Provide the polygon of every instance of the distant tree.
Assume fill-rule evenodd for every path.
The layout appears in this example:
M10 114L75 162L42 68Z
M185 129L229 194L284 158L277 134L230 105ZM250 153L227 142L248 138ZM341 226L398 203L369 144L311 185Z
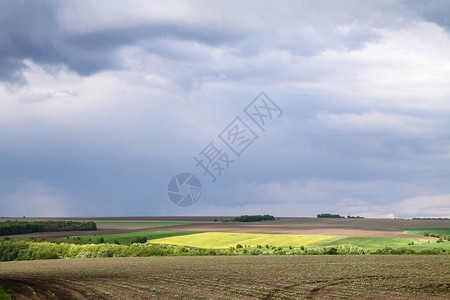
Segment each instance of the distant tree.
M341 216L338 214L322 213L321 214L317 214L317 218L346 218L342 216Z
M412 220L450 220L450 218L412 218Z
M358 216L352 216L348 215L347 218L356 219L364 219L364 217Z

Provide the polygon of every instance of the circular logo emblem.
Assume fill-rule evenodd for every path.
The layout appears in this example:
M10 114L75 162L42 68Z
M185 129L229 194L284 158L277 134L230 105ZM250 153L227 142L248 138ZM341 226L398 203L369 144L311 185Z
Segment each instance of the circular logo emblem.
M197 202L200 198L202 193L202 188L200 180L194 175L190 173L181 173L174 176L170 181L167 190L169 199L176 205L182 207L187 207L191 206Z

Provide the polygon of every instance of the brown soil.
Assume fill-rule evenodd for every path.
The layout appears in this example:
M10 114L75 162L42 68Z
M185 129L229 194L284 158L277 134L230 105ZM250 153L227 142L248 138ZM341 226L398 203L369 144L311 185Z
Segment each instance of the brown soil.
M0 263L0 283L9 286L19 299L204 299L317 299L448 299L450 295L450 260L445 256L264 256L210 257L160 257L138 258L82 259L9 262Z

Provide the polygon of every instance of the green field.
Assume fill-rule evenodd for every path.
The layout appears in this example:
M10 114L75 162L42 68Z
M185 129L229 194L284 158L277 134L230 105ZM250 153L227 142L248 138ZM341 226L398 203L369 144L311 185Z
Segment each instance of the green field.
M443 235L450 235L450 228L424 228L392 228L390 229L402 231L407 234L417 236L417 238L360 237L335 236L331 235L300 235L278 234L260 234L212 232L158 231L153 230L139 231L127 233L104 235L99 234L82 236L75 236L64 238L50 238L37 240L33 239L33 241L44 241L72 243L76 244L117 243L124 245L130 245L131 242L138 237L146 237L149 243L154 244L162 244L179 245L198 248L211 249L225 249L240 244L244 247L249 247L253 248L259 245L263 247L267 245L275 247L289 247L297 248L301 246L311 248L323 246L344 245L353 245L364 249L371 250L381 249L385 247L399 248L404 247L416 250L429 249L437 247L450 249L450 242L436 243L437 239L426 239L422 236L424 232L433 233ZM109 222L97 222L98 225L118 225L131 226L136 226L136 231L141 226L171 226L198 223L199 222L177 221L170 221L166 222L162 221L147 221L143 222L135 221L113 221Z
M136 225L155 226L173 226L190 224L199 223L197 222L190 222L178 221L158 222L140 222L136 221L138 222L96 222L96 224L101 225Z
M410 248L415 250L428 249L439 247L450 249L450 242L436 243L436 241L420 238L396 238L374 237L353 237L335 236L311 235L264 234L228 233L214 232L208 232L189 235L179 235L157 239L153 239L148 243L157 244L161 244L180 245L201 248L223 249L225 248L234 247L238 244L249 247L257 247L257 245L263 246L267 245L279 247L289 247L287 246L298 247L303 246L307 247L341 245L352 245L360 247L364 249L374 250L386 247L391 247L395 248L404 247Z
M443 235L450 235L450 228L391 228L393 229L402 231L407 234L420 236L424 237L423 233L425 232L438 234Z
M191 235L199 233L197 232L169 231L153 231L141 231L128 233L105 235L97 235L75 236L67 238L59 239L58 238L57 242L62 242L79 244L96 243L99 239L103 237L105 243L114 243L114 241L118 241L121 244L125 245L129 245L134 238L139 237L145 237L149 240L180 236ZM47 239L47 241L51 241L51 239Z
M340 245L349 244L357 246L366 249L374 250L379 249L386 247L391 247L395 248L400 247L404 247L411 248L416 250L423 249L427 249L437 247L441 247L445 248L450 249L450 242L436 243L436 240L431 240L415 238L396 238L374 237L349 237L326 244L329 245ZM412 246L411 243L415 243Z
M243 246L257 247L257 245L263 246L268 245L280 247L286 247L290 246L294 247L307 246L315 246L334 241L343 238L342 236L316 235L299 235L277 234L258 234L236 233L210 232L189 235L169 237L158 239L153 239L148 243L157 244L162 244L181 245L200 248L222 249L232 247L236 247L237 243Z

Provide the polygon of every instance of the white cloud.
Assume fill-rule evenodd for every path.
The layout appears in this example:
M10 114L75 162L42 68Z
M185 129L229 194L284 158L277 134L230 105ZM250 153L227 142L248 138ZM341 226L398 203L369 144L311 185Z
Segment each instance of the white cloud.
M46 152L53 143L42 143L42 140L64 140L70 147L71 151L111 154L122 156L125 151L130 155L153 157L169 153L168 147L172 147L172 153L179 151L178 145L183 145L188 151L193 140L199 143L204 141L204 137L213 136L219 131L221 124L204 126L213 123L221 117L214 103L202 104L197 100L190 101L172 89L170 81L163 76L149 73L130 70L102 72L89 76L82 77L64 67L43 66L27 60L23 73L25 82L20 85L0 84L0 122L5 125L0 130L6 131L9 136L9 143L2 143L2 149L17 153ZM164 130L154 130L160 127Z
M299 86L309 91L324 92L330 95L337 93L337 98L348 97L354 98L352 104L373 107L387 107L392 108L436 110L450 110L448 99L450 95L450 36L441 28L435 24L423 22L419 22L414 26L397 29L382 29L378 30L381 37L380 41L369 43L362 50L346 51L332 50L321 54L314 58L317 66L328 65L327 73L322 74L322 79L316 82L307 82L299 83Z
M384 204L380 204L375 202L362 204L357 202L344 202L338 203L346 205L346 210L353 215L361 215L367 217L374 217L376 218L383 217L444 217L448 218L450 215L450 194L440 194L438 195L427 195L412 197Z
M440 195L429 195L421 196L410 198L405 199L399 202L392 205L394 211L398 214L405 216L425 216L446 217L450 217L450 194L444 194Z
M379 133L387 135L400 135L403 137L416 137L424 139L434 139L438 137L446 136L447 133L445 120L438 120L425 117L416 117L403 114L384 113L375 111L358 114L322 114L318 115L318 121L331 130L360 132L367 133Z
M340 206L345 209L345 206L368 206L395 201L417 195L425 195L435 191L432 186L412 184L413 183L386 181L371 181L337 180L312 179L310 180L294 180L285 182L273 181L262 183L251 182L249 183L240 183L229 189L233 191L230 196L233 204L258 202L262 204L265 203L275 202L279 205L288 205L296 203L307 204L317 203L335 205Z

